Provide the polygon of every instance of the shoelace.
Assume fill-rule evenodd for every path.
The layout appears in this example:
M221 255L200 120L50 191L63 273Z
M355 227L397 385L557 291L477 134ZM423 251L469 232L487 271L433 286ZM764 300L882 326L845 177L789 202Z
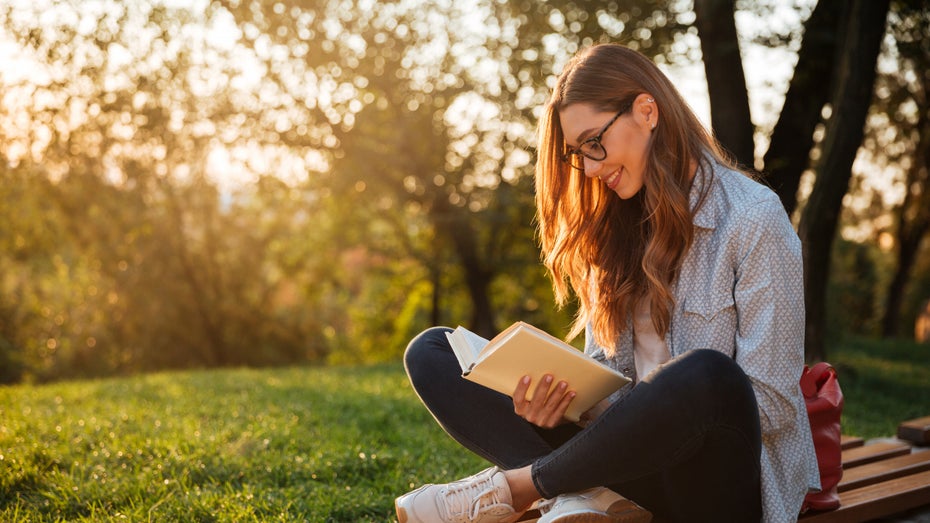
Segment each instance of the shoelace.
M467 480L458 484L450 484L444 493L446 502L440 505L445 520L458 515L467 515L469 520L475 520L483 507L502 503L499 493L499 489L494 485L491 474L487 477L477 480Z
M543 515L551 511L554 506L561 497L560 495L555 498L547 499L540 501L536 504L536 509Z

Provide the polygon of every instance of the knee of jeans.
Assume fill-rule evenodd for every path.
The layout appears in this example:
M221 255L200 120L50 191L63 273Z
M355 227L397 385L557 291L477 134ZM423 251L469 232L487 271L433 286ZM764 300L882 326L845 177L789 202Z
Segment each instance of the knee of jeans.
M446 327L431 327L418 335L412 339L405 350L404 357L404 364L407 371L408 375L420 369L431 360L430 356L436 351L451 350L445 334L452 330Z
M688 364L690 368L710 373L731 372L731 371L740 370L734 359L724 353L711 349L698 349L685 354L689 362Z
M732 357L718 351L710 349L698 349L687 354L688 360L688 367L693 370L697 375L712 376L716 379L705 383L725 387L733 387L741 389L751 388L748 377Z

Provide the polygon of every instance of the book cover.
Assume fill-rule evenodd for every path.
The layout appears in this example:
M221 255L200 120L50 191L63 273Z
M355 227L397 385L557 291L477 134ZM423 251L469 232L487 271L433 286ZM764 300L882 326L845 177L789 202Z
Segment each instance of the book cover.
M546 373L554 376L554 384L564 380L576 394L564 416L571 421L579 421L580 415L630 381L620 373L596 361L565 342L525 322L516 322L489 341L462 327L447 335L461 366L464 378L510 396L523 376L529 375L532 381L530 394Z

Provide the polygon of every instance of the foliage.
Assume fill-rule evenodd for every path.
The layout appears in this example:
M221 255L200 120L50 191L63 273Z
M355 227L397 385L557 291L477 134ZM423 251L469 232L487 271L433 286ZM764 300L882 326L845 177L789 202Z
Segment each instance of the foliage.
M873 246L839 239L835 244L831 258L833 276L831 277L827 294L828 320L827 331L829 339L843 339L848 336L875 336L878 331L876 307L880 301L877 297L882 283L879 279L880 269L883 258L888 258Z
M666 68L701 59L693 13L688 2L661 0L510 2L475 0L469 2L205 0L186 8L172 2L9 2L0 7L0 23L12 66L0 72L0 382L36 381L194 367L397 360L410 337L431 324L466 324L487 334L519 318L563 333L573 310L555 311L534 238L532 169L534 122L554 75L577 48L599 41L619 41L641 50ZM739 2L741 14L765 19L775 4ZM781 29L776 43L796 49L798 28ZM909 290L904 319L916 308L918 287ZM847 221L879 220L884 202L873 215L848 215ZM856 313L856 325L871 325L874 319ZM838 289L855 282L836 272Z
M877 94L882 100L876 115L877 124L870 137L883 146L873 147L877 156L894 159L890 162L903 172L904 197L893 209L896 266L888 287L882 322L882 336L889 337L900 332L902 307L905 303L912 272L921 252L921 243L926 243L930 233L930 109L930 78L925 74L930 62L930 46L925 37L930 28L930 12L924 2L904 0L896 2L888 30L894 39L894 49L898 57L897 69L886 74ZM880 122L883 118L886 123L883 127ZM917 310L912 306L909 311Z
M335 198L355 203L342 210L343 220L362 231L365 248L414 258L431 276L455 266L472 307L469 323L474 330L489 336L496 332L498 311L488 291L492 284L533 259L531 161L533 114L546 98L548 86L558 65L583 43L638 34L645 52L662 53L683 29L659 1L651 13L643 12L643 3L557 2L536 5L479 1L470 3L380 2L376 11L365 1L344 0L325 2L214 2L231 13L253 47L264 46L267 38L275 51L263 57L279 89L289 92L310 121L322 111L337 145L330 150L332 171L321 176ZM302 75L335 87L339 97L323 97L312 91L292 89ZM290 146L303 146L302 141L285 138ZM468 20L454 26L450 20ZM437 296L446 290L433 288Z
M212 2L202 11L165 5L104 3L92 10L72 0L49 6L6 5L1 13L4 27L20 46L18 59L39 66L34 77L8 77L2 120L4 201L3 241L4 297L0 304L0 334L5 381L54 379L176 367L273 364L326 359L331 346L350 347L330 361L377 361L397 358L408 338L431 322L480 324L488 334L501 318L529 320L561 332L566 313L554 312L533 238L531 164L533 111L546 95L547 80L575 48L605 37L625 39L662 58L685 30L674 10L633 2L603 5L554 2L531 9L488 1L472 6L394 3L373 10L349 2L283 3ZM469 9L490 32L450 32L441 20L464 17Z
M131 520L136 521L393 521L392 502L397 495L426 482L446 481L473 473L486 465L450 440L423 408L397 364L376 366L175 372L96 381L64 382L39 386L21 385L0 388L0 520L12 522ZM858 337L831 346L846 400L843 418L844 433L870 438L891 436L900 421L924 415L930 402L930 353L914 343L873 342Z
M4 214L11 213L8 241L18 245L12 258L3 257L5 295L19 297L1 307L0 329L18 369L9 371L6 380L41 379L187 366L278 364L321 358L328 350L321 333L329 314L316 308L331 291L334 272L327 262L329 232L339 225L328 221L318 191L285 185L281 178L261 173L246 187L224 187L207 173L224 141L246 148L267 137L262 128L241 124L260 111L257 104L243 104L252 94L216 83L211 77L237 74L231 49L210 48L212 60L194 53L204 39L195 29L209 24L186 9L170 9L156 5L111 6L112 10L86 14L94 24L74 26L80 3L58 3L50 23L37 26L9 6L3 22L42 66L38 82L27 78L8 87L9 110L3 114L7 161L0 168L6 189ZM271 170L279 167L273 148L261 157ZM36 234L41 225L50 232Z

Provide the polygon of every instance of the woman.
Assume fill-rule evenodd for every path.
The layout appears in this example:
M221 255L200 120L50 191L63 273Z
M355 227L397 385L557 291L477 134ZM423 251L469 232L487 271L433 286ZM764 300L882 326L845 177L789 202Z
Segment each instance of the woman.
M815 454L798 381L803 367L803 297L800 243L776 195L734 168L667 78L646 57L619 45L598 45L578 54L561 73L539 124L536 175L537 214L544 261L553 278L557 301L563 305L577 295L579 309L570 337L586 331L585 353L633 378L633 383L587 413L579 425L563 421L573 385L546 378L537 386L524 380L514 386L513 400L459 378L459 368L440 327L424 332L410 343L404 358L413 387L444 429L459 442L496 465L478 474L446 485L427 485L396 499L399 521L514 521L534 503L541 508L543 523L578 521L642 521L644 511L628 510L634 501L662 521L796 521L805 493L819 487Z

